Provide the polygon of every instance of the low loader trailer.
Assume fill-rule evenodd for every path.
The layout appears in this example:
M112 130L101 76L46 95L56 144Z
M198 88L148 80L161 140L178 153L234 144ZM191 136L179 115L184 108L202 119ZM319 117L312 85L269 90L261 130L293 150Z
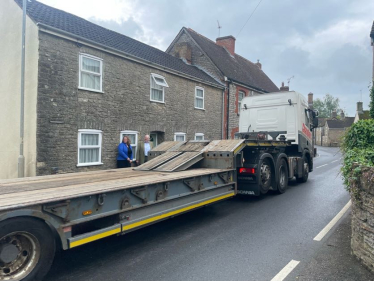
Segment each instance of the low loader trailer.
M149 161L135 168L130 168L66 174L6 180L0 180L0 280L42 280L52 264L56 248L71 249L113 235L122 235L165 219L241 194L260 195L272 189L282 194L286 189L288 180L294 178L305 183L312 168L313 151L308 132L297 132L301 121L311 133L313 126L311 122L313 115L296 93L285 103L277 100L275 105L268 101L263 102L259 101L257 107L247 100L243 98L240 118L242 127L259 127L254 130L246 130L241 132L238 139L228 140L178 142L169 141L163 142L149 152ZM294 120L283 130L274 130L274 118L267 118L274 108ZM265 114L258 112L256 118L245 113L249 108L268 108L270 104L270 110ZM302 113L312 117L308 119L297 117ZM242 118L249 120L253 123L248 126ZM301 135L307 137L300 141ZM271 126L265 131L266 124Z

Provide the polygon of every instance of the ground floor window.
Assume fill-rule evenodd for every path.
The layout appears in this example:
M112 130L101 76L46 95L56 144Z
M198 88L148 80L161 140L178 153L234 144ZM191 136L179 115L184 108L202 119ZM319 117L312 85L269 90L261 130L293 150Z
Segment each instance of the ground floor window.
M138 140L138 136L139 132L137 131L131 131L127 130L125 131L121 131L120 136L120 142L122 142L123 137L126 136L130 139L130 141L133 153L132 156L133 156L133 160L136 160L136 156Z
M186 139L186 133L178 132L179 133L175 133L174 136L174 141L185 141Z
M91 130L83 129L78 131L78 166L101 165L101 160L102 138L102 131L98 130Z
M202 133L196 133L195 136L195 140L204 140L204 134Z

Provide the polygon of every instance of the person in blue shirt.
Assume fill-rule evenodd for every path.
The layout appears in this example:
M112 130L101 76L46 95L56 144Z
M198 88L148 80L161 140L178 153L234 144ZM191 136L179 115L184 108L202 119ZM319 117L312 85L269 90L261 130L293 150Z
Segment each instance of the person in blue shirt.
M124 136L122 141L118 146L117 166L117 168L124 168L131 167L131 165L133 158L132 148L130 142L129 138L126 136Z

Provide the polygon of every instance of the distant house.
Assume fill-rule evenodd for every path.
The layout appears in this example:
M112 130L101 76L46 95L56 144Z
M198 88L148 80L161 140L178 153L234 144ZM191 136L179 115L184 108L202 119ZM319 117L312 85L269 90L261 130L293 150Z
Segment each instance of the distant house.
M210 139L222 139L222 111L224 84L195 66L186 64L178 58L128 37L97 25L76 16L32 0L27 2L26 67L25 92L25 124L24 153L26 162L25 175L29 176L114 168L116 164L117 146L123 135L129 135L135 150L138 140L146 134L150 134L155 145L165 140ZM20 140L20 83L22 0L1 0L0 17L0 58L1 66L0 85L0 129L2 133L0 155L0 178L13 178L17 176L17 164Z
M166 52L182 60L187 64L196 66L210 74L218 81L225 83L224 114L223 118L224 126L224 138L234 138L235 133L238 132L239 108L242 99L246 96L265 94L271 92L278 92L278 88L265 73L260 62L254 63L235 53L235 43L236 39L232 36L218 37L215 42L209 39L189 28L183 27L168 48Z
M355 117L346 117L342 111L340 115L340 119L337 118L336 110L335 112L334 110L332 118L319 118L319 126L315 129L314 134L314 144L322 146L340 146L342 138L346 130L354 123Z
M357 102L357 108L355 116L354 123L358 122L359 120L363 120L370 119L370 111L368 110L363 110L363 103L361 102Z

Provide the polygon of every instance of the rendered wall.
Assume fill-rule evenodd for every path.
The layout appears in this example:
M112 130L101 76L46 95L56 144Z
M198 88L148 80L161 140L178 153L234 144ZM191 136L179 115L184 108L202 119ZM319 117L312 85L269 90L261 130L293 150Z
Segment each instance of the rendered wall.
M1 64L0 71L0 130L1 134L0 145L0 179L15 178L18 176L18 158L20 150L20 121L21 57L22 9L12 0L1 0L0 5L0 36L1 40L0 49L0 60ZM37 87L38 65L38 27L27 17L26 36L25 86L25 102L24 145L25 167L25 176L34 176L36 163L36 107Z

